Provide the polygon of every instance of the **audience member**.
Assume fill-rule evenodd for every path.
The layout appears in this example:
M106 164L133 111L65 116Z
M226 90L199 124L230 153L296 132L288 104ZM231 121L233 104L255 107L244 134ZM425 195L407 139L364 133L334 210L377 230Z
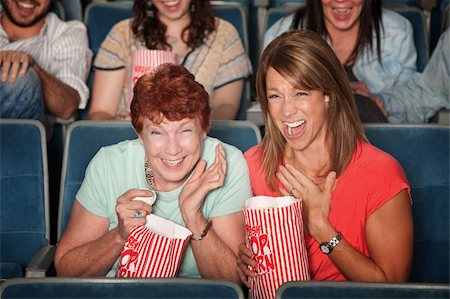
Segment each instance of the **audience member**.
M269 44L262 55L256 79L258 96L266 123L266 131L262 143L248 150L245 154L249 168L251 185L255 195L275 196L290 195L302 200L302 211L305 228L305 240L312 280L339 280L403 282L408 280L412 257L413 231L410 189L403 169L393 157L368 143L359 119L348 80L338 58L321 36L309 30L286 32ZM257 267L257 263L251 259L251 251L242 243L239 248L238 271L243 282L248 286L247 276L255 277L255 273L246 266Z
M244 241L244 221L242 211L243 202L252 195L247 167L242 152L207 135L210 124L209 96L205 90L183 66L171 64L163 64L139 78L134 89L134 95L131 107L131 122L139 137L135 140L129 140L101 149L91 161L73 207L71 219L56 251L55 264L58 274L62 276L115 276L118 257L131 229L135 226L144 224L146 216L151 213L187 227L193 234L193 238L205 237L200 241L191 239L181 265L178 276L224 279L239 281L236 266L238 245ZM139 196L152 196L148 188L157 192L156 203L152 206L132 199ZM210 220L213 224L209 231L205 229ZM136 218L136 211L141 216Z
M208 1L198 0L165 1L159 0L134 0L134 17L123 21L115 25L102 44L94 63L95 71L91 104L89 114L89 119L129 119L130 84L133 50L154 49L172 51L178 55L180 63L188 69L205 88L210 95L210 102L213 119L235 119L238 110L245 80L251 73L251 64L237 31L231 24L221 18L215 18Z
M416 50L414 44L412 26L407 19L396 13L386 9L382 9L381 0L346 0L342 1L328 0L307 0L305 6L299 8L296 12L283 18L273 25L265 34L264 46L283 32L295 29L308 29L316 32L326 39L335 52L341 63L345 68L349 77L362 122L388 122L380 99L375 95L396 84L403 85L416 69ZM378 105L378 109L374 102Z
M92 55L88 45L86 27L79 21L63 22L53 13L48 11L52 0L21 2L23 1L1 0L0 15L0 63L1 69L0 92L1 96L0 107L0 117L7 118L26 118L44 120L44 115L48 115L49 127L56 116L67 120L74 115L78 108L84 109L88 98L89 91L85 83L89 71Z
M389 121L393 123L426 123L434 116L436 112L443 108L450 110L450 29L447 29L441 36L433 53L423 72L413 74L409 80L402 86L397 86L384 90L380 96L388 113Z

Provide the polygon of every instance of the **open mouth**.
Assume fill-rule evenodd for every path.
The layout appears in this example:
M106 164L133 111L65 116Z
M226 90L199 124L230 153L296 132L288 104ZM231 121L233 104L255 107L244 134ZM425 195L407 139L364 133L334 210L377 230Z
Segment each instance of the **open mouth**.
M291 135L292 135L293 131L293 129L297 128L303 125L306 121L304 120L297 120L299 121L289 122L285 122L286 126L287 126L288 134Z
M179 165L183 160L183 158L179 158L181 159L174 160L162 159L163 162L171 167L173 167Z
M172 7L178 5L180 2L180 0L174 0L170 1L161 1L161 3L169 7Z
M31 9L35 7L36 5L35 6L34 2L25 2L20 1L16 2L18 6L26 9Z

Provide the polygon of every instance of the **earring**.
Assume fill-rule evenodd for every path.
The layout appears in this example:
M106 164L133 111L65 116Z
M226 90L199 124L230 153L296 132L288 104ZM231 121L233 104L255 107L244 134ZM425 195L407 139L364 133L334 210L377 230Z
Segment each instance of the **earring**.
M193 2L195 1L191 2L190 8L190 12L193 13L195 12L195 2Z

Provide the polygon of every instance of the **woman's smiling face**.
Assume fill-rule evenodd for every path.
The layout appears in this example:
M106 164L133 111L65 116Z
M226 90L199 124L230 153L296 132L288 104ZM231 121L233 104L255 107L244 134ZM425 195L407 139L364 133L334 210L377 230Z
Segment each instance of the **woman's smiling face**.
M266 91L268 102L268 109L270 114L276 125L286 140L289 146L294 149L303 150L308 148L312 145L319 145L323 146L325 142L325 134L327 118L327 104L330 98L320 90L305 90L296 88L293 86L274 69L270 67L267 72L266 77Z
M331 30L330 26L335 30L342 31L347 31L354 28L354 26L359 26L359 22L364 2L364 0L322 0L322 6L325 19L325 23L328 29Z
M165 118L158 124L146 119L144 122L144 128L140 136L145 149L146 156L153 171L157 190L169 191L181 186L188 177L200 158L202 151L202 143L207 134L202 129L198 118L193 119L189 118L185 118L179 121L170 121Z

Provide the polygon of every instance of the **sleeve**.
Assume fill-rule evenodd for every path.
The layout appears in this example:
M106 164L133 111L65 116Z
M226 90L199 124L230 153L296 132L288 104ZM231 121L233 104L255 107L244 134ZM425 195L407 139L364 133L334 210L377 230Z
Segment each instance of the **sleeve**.
M264 35L263 51L267 46L268 44L278 36L285 32L290 30L291 25L293 21L293 14L287 16L282 18L275 23L268 29L266 31Z
M376 172L369 176L365 176L366 182L369 186L369 190L366 215L369 216L376 211L382 206L396 195L402 190L406 189L411 200L410 187L405 172L397 160L391 156L381 151L379 153L379 157L375 159L376 163Z
M221 50L220 48L220 55L221 59L214 84L213 88L216 89L222 86L237 80L248 78L252 73L252 66L246 50L243 45L243 43L238 32L234 26L225 20L220 20L218 28L220 34L226 37Z
M68 28L59 34L57 38L53 41L54 60L52 64L52 73L60 80L78 91L80 98L79 109L85 109L89 95L89 90L86 84L86 81L91 67L92 53L89 47L86 28L84 24L78 21L72 21L60 26Z
M210 213L210 217L216 217L231 214L237 212L242 211L245 200L253 196L251 189L248 169L243 154L237 149L229 145L223 144L226 153L227 161L227 172L224 184L218 191L217 200L212 211Z
M421 123L426 123L439 109L443 108L450 109L449 87L450 83L450 28L443 33L423 73L415 73L408 81L405 85L398 86L385 90L380 96L389 114L388 117L390 122Z
M124 68L128 65L129 57L129 52L131 48L131 31L129 26L131 19L126 19L114 25L102 43L95 58L94 63L94 68L104 70L115 70L119 69Z
M109 217L108 208L108 204L105 197L106 193L106 183L103 179L107 177L105 174L107 172L106 161L103 149L101 149L94 157L89 164L86 170L85 176L79 190L76 195L76 200L85 208L92 213L101 217L107 218Z

